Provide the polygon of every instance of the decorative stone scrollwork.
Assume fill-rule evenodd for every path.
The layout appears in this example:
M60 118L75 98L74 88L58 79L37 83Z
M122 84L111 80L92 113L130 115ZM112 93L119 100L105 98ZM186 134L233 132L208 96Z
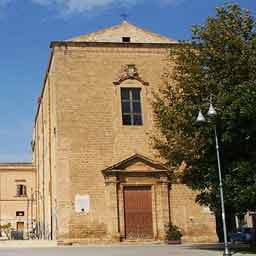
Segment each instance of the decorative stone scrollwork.
M127 64L129 65L124 65L121 69L121 70L118 76L118 79L115 81L114 82L115 85L119 85L124 81L129 79L133 80L137 80L138 81L144 85L148 86L149 84L149 83L143 80L140 76L137 69L136 65L132 64Z

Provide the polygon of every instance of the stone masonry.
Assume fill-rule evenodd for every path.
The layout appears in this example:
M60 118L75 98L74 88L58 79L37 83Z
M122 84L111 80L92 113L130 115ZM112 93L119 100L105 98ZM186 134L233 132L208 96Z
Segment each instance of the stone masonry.
M35 184L35 179L36 171L34 167L31 163L1 163L0 166L0 225L4 225L10 223L12 229L16 230L23 231L24 237L35 227L36 221L36 202L32 200L34 192ZM2 238L0 235L0 239L6 239L4 232L1 232Z
M214 215L207 209L199 206L194 202L195 194L182 184L170 184L169 171L161 162L152 148L151 136L155 128L151 104L153 92L158 90L162 84L161 78L169 48L178 46L176 41L143 30L126 22L117 26L94 33L65 41L52 42L50 59L36 116L33 139L33 162L37 170L36 189L40 193L42 200L38 197L38 222L45 238L76 242L119 241L127 238L124 192L128 187L150 187L152 214L153 240L164 240L166 225L171 221L182 229L185 241L216 241ZM122 119L120 88L140 88L143 125L123 125ZM134 73L129 73L129 65L135 69Z

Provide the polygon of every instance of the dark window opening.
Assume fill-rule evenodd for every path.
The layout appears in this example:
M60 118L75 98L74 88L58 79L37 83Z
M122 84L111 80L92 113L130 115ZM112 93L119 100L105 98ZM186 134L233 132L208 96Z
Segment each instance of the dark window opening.
M122 42L126 42L127 43L131 42L131 38L129 37L122 37Z
M141 89L139 88L121 88L121 97L122 113L122 117L123 125L142 125L142 112L140 95Z
M24 216L24 211L16 211L16 215L17 217L20 216Z
M27 194L26 186L24 185L19 184L19 185L16 186L16 196L26 196Z

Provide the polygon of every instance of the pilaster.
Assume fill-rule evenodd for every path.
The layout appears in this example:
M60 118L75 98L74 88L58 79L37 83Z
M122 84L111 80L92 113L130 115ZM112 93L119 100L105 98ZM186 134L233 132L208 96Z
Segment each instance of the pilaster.
M106 193L107 214L108 224L107 222L108 232L108 236L109 234L111 240L115 240L120 241L119 223L118 206L118 201L117 184L117 180L116 176L107 176L109 177L105 177Z
M165 233L166 227L170 222L170 214L169 195L169 180L167 176L161 176L160 179L160 181L158 185L159 187L159 199L158 197L159 203L159 223L158 228L159 228L158 232L159 236L159 239L164 240L165 238Z

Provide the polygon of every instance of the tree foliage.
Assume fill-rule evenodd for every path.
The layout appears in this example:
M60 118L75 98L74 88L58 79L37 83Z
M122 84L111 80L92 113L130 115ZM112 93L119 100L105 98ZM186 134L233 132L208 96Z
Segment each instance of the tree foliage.
M216 122L220 144L225 199L226 207L235 214L243 214L249 210L255 210L256 206L256 43L255 20L248 10L241 9L237 4L228 4L222 7L216 8L216 15L207 19L204 25L197 25L192 28L192 39L188 42L181 42L179 46L171 48L163 79L165 86L155 97L154 108L157 122L162 136L155 138L155 147L167 161L169 165L177 168L183 160L188 164L182 176L185 183L193 189L199 191L196 201L201 204L209 206L217 214L220 208L219 186L214 135L212 123L208 123L203 127L199 127L195 122L199 108L206 114L209 107L210 94L218 113Z
M11 238L11 234L10 236L11 230L12 228L11 223L6 224L0 225L0 232L3 231L6 236L10 241Z

